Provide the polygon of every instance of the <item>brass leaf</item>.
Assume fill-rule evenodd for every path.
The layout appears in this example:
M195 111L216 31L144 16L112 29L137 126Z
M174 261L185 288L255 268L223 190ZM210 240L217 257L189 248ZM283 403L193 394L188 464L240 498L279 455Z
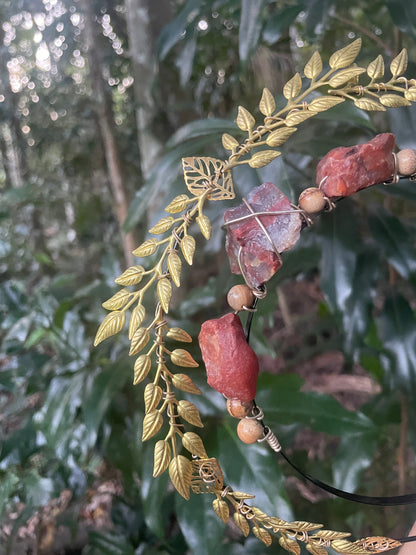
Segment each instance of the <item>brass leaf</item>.
M383 57L380 55L378 55L377 58L370 63L367 68L367 73L369 77L373 80L379 79L383 77L384 76L384 72L385 70Z
M201 214L196 218L196 222L202 234L206 240L209 240L211 236L211 224L209 218L203 214Z
M252 156L248 163L249 166L256 169L261 168L269 164L273 160L281 154L281 152L269 150L261 151L254 154Z
M151 360L150 356L144 354L139 356L136 360L134 366L134 378L133 385L136 385L142 381L148 374L151 367Z
M304 73L306 77L312 80L319 76L322 71L323 67L322 60L320 54L316 51L311 57L305 66Z
M182 159L182 163L185 182L188 190L196 196L201 196L208 189L210 190L209 197L210 200L232 200L235 196L231 173L230 171L224 171L224 161L209 157L191 157Z
M119 277L114 280L118 284L126 286L137 285L142 279L144 270L143 266L137 265L130 267L123 272Z
M348 537L351 535L350 533L334 531L332 530L319 530L310 538L322 538L326 540L341 539Z
M269 134L266 140L267 145L271 147L275 147L280 146L285 143L290 136L297 131L297 127L284 127L277 129Z
M107 315L99 327L97 331L96 336L94 342L94 346L96 346L100 343L107 338L120 332L124 325L125 321L125 312L115 311Z
M354 105L359 108L368 111L386 111L386 108L378 102L374 100L367 98L361 98L363 99L358 99L354 100Z
M398 107L407 106L411 105L411 102L405 98L397 94L384 94L379 97L380 103L385 106L394 108Z
M128 337L130 341L138 328L142 323L145 317L146 313L144 306L139 303L133 310L130 317Z
M168 256L167 262L167 266L173 282L178 287L180 287L180 277L181 273L182 263L180 258L176 252L171 252Z
M158 280L157 287L157 294L162 308L165 313L168 313L169 309L169 306L172 294L172 286L170 280L167 278L163 278Z
M234 520L235 523L242 532L245 537L249 536L250 528L248 521L240 512L235 512L233 516Z
M213 508L218 517L225 523L227 523L229 519L229 508L228 504L225 500L217 498L213 500Z
M356 58L361 48L361 38L358 38L350 44L343 48L337 51L330 57L329 64L332 69L341 69L346 67L352 64Z
M207 458L207 454L204 447L202 440L199 435L193 432L186 432L182 438L182 443L185 448L193 455L203 459Z
M174 219L170 216L163 218L157 223L148 231L152 234L153 234L157 235L165 232L171 228L174 222Z
M174 327L170 328L166 335L167 335L167 337L176 341L184 342L188 343L192 342L192 337L184 330L178 327Z
M279 544L286 550L297 555L300 555L301 551L300 547L296 540L290 539L283 535L279 540Z
M190 496L190 492L189 492L192 474L192 465L190 461L185 457L181 455L178 455L172 459L169 465L169 475L173 485L176 489L184 498L188 500Z
M178 415L189 423L197 427L203 427L203 425L197 408L192 402L185 400L180 400L177 406Z
M265 529L258 526L253 526L252 530L255 536L260 540L267 546L270 546L272 542L272 538L270 534Z
M272 94L268 88L264 88L261 99L259 105L260 112L264 115L268 117L272 116L272 115L276 108L275 100Z
M414 87L412 87L405 91L404 95L406 99L412 102L416 102L416 88Z
M315 530L319 528L322 528L322 524L315 523L311 523L306 521L294 521L289 523L289 526L297 531L301 532L306 531L310 531Z
M316 115L316 112L311 112L307 110L297 110L299 111L294 111L288 114L286 118L285 119L285 124L289 127L293 127Z
M102 304L103 308L110 310L117 310L121 308L126 304L130 297L132 293L128 289L124 288L118 292L109 299Z
M153 477L157 477L164 473L168 467L171 459L171 449L168 441L164 440L160 440L156 442L154 449L154 458Z
M351 68L340 71L333 76L329 80L329 85L333 88L337 88L351 80L354 79L366 71L365 68L355 67L356 68Z
M255 119L249 111L243 107L239 105L237 115L236 122L238 126L241 130L250 132L255 124Z
M327 110L338 104L342 103L345 99L340 97L328 96L324 96L313 99L308 106L308 110L315 112L322 112Z
M162 389L158 386L153 383L150 383L146 385L144 392L145 414L156 408L160 401L162 397Z
M242 500L252 499L256 497L254 495L243 492L238 491L234 491L233 490L232 495L235 499Z
M163 418L161 414L160 414L158 410L153 410L146 414L143 421L143 425L142 440L143 442L149 439L155 435L160 429L163 423Z
M327 555L328 552L327 551L324 547L317 545L312 544L314 543L308 542L305 547L312 555Z
M133 255L137 257L145 257L154 254L156 251L158 246L158 242L156 238L152 238L147 240L132 252Z
M190 265L192 265L194 253L195 251L195 239L190 235L186 235L182 240L180 244L180 247L185 260Z
M165 209L166 212L171 213L178 213L184 210L190 201L189 197L185 194L181 194L174 198L170 203Z
M407 68L408 60L408 55L406 49L402 49L402 50L392 61L390 65L390 70L392 74L393 78L396 78L405 72Z
M350 542L341 538L340 540L333 540L331 543L331 548L338 553L345 554L366 555L370 552L362 546L361 542L357 541L358 542Z
M239 144L237 140L233 137L230 135L226 133L225 132L222 136L222 144L225 150L235 151Z
M184 349L174 349L171 354L171 359L174 364L178 366L185 367L198 367L199 365L193 358L189 352Z
M148 342L150 337L147 329L143 327L137 329L132 338L130 348L129 355L132 356L137 354L145 347Z
M295 97L300 93L302 86L302 80L299 73L296 73L284 86L283 90L283 94L286 99L290 100Z
M201 394L201 390L197 387L189 376L185 374L175 374L172 378L172 384L177 388L183 391L195 394Z

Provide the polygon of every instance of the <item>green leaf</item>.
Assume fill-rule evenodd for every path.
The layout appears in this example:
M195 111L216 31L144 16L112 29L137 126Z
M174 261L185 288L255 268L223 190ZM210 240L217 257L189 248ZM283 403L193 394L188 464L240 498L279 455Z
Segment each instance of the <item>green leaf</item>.
M159 37L157 47L158 59L163 60L173 47L183 36L190 24L199 16L202 0L189 0L173 21L164 27Z
M262 24L262 11L265 4L265 0L241 0L241 14L239 30L239 55L240 61L244 63L247 62L250 56L254 51L258 45Z
M7 503L12 496L15 491L16 487L19 483L20 479L17 474L10 470L2 477L0 484L0 518L7 507Z
M414 39L416 39L416 3L403 0L388 0L387 5L392 19L396 26L402 31L410 35Z
M135 555L135 550L131 543L121 534L118 534L114 532L94 531L89 531L89 545L94 548L96 548L99 553L103 555Z
M355 492L359 486L363 472L371 465L378 442L378 431L375 429L367 433L351 436L346 436L341 439L333 465L333 472L334 486L345 491L351 492Z
M170 149L179 146L185 142L191 142L200 137L210 136L213 141L219 138L224 133L228 133L233 134L240 133L234 121L221 118L209 118L207 119L195 120L180 127L169 139L165 145Z
M295 20L298 15L304 8L304 2L296 2L297 5L289 6L279 10L274 9L270 17L267 18L267 21L262 35L265 42L269 45L275 44L280 39L282 35L290 26Z

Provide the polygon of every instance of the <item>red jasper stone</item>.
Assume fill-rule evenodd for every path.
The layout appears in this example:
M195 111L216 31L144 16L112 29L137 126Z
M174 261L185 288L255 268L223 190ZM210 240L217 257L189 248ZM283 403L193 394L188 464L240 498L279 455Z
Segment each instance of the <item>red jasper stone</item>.
M288 213L267 216L267 215L257 217L266 230L266 234L254 216L227 226L226 249L230 262L231 271L236 274L243 274L248 285L253 288L257 288L271 278L281 265L281 261L278 254L293 247L299 238L302 222L300 214L292 207L288 198L272 183L267 182L253 189L246 198L254 213L283 211ZM237 207L227 210L224 215L224 222L228 222L249 215L251 210L244 203ZM240 265L238 259L241 247Z
M259 365L257 356L247 342L239 317L235 314L230 313L218 319L208 320L202 324L199 341L203 359L206 367L208 384L229 399L238 399L243 402L250 401L255 397Z
M364 188L389 180L393 176L394 166L393 148L395 141L394 135L390 133L382 133L367 143L350 147L339 147L332 150L320 161L317 167L316 182L318 186L324 180L320 187L327 197L332 198L346 197Z

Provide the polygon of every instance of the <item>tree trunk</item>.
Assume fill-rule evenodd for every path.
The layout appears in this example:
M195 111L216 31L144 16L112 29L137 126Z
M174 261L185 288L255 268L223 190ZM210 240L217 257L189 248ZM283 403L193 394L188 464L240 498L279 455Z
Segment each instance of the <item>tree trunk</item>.
M101 71L102 63L97 44L97 28L93 11L90 0L85 0L83 4L85 8L85 30L87 42L90 71L91 84L95 101L95 107L102 139L110 184L115 206L114 208L122 236L125 261L128 266L133 265L133 257L131 253L136 246L133 234L123 232L122 227L127 215L128 207L128 199L123 180L121 156L116 142L114 118L110 99L105 89L105 83Z

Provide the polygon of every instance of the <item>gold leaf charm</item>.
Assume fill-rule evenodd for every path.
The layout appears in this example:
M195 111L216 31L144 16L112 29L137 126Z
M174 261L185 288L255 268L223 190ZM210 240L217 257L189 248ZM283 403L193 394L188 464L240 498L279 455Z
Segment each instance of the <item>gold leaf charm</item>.
M156 251L158 246L158 242L156 238L152 238L147 240L132 252L133 255L137 257L145 257L154 254Z
M363 99L358 99L354 100L354 105L359 108L368 111L385 111L386 109L385 107L378 102L374 100L366 98L361 98Z
M385 537L375 536L377 537L368 537L358 541L362 543L363 547L372 552L381 552L393 549L401 546L402 544L397 540L392 539Z
M168 442L164 440L160 440L155 444L154 451L154 458L153 477L157 477L164 473L168 467L171 459L171 451L170 446Z
M273 160L281 154L281 152L269 150L261 151L254 154L248 162L249 167L257 169L261 168L269 164Z
M389 107L394 107L392 108L398 107L407 106L411 105L411 102L405 98L399 95L395 94L384 94L379 97L379 99L382 105Z
M192 265L194 253L195 251L195 240L191 235L187 235L181 240L180 247L184 258L189 265Z
M250 527L248 522L246 518L243 515L238 512L235 512L233 516L235 524L236 524L246 538L248 536L250 531Z
M260 540L267 546L270 546L272 542L272 538L270 534L265 529L258 526L253 526L252 530L255 536Z
M339 72L329 79L329 85L333 88L337 88L351 80L357 77L366 71L365 68L358 67L354 68L351 68L343 70Z
M150 383L146 385L144 392L145 414L156 408L160 401L162 397L162 389L158 386L153 383Z
M174 364L178 366L185 367L198 367L199 365L193 358L189 352L184 349L175 349L171 354L171 359Z
M329 64L332 69L341 69L348 66L352 64L356 58L361 48L361 38L358 38L350 44L343 48L337 51L330 57Z
M342 539L339 540L333 540L331 543L331 548L336 552L344 555L346 554L363 555L367 555L372 552L363 547L362 540L352 542Z
M221 491L223 487L223 475L218 462L215 458L206 458L202 459L194 459L192 462L192 480L191 485L193 493L214 493L218 496L218 491Z
M188 204L190 200L188 196L185 193L174 198L171 202L165 209L166 212L171 213L176 213L180 212L184 210Z
M209 240L211 236L211 224L209 218L203 214L201 214L196 218L196 222L202 234L206 240Z
M142 323L145 317L146 313L144 306L139 303L133 310L130 317L128 337L130 341L138 328Z
M171 228L174 222L174 219L171 216L163 218L148 231L152 234L153 234L157 235L165 232Z
M170 280L167 278L162 278L158 280L157 287L157 294L162 308L165 313L168 313L169 309L169 306L172 294L172 286Z
M202 440L199 435L193 432L186 432L182 438L182 443L185 448L193 455L198 457L202 459L208 459Z
M99 327L97 331L96 336L94 342L94 346L96 346L104 340L109 337L118 333L123 328L125 321L125 312L115 311L107 315Z
M197 394L201 394L201 390L197 387L189 376L185 374L175 374L172 378L172 384L177 388L183 391L190 393ZM185 416L182 417L186 419Z
M309 542L309 543L306 544L306 549L313 555L326 555L328 554L327 550L323 547Z
M213 502L213 508L218 517L225 523L227 523L229 519L229 508L228 503L224 500L220 498L216 498Z
M119 291L109 299L102 304L103 308L110 310L117 310L123 307L128 301L132 293L126 288Z
M311 112L307 110L297 110L299 111L294 111L289 113L285 119L285 124L289 127L293 127L316 115L316 112Z
M190 488L192 473L192 463L185 457L181 455L178 455L172 459L169 465L169 475L173 485L176 489L184 498L188 500L190 496L189 488Z
M150 337L147 328L141 327L135 332L132 338L130 347L129 356L137 355L145 346L148 342Z
M367 68L367 73L369 77L373 80L379 79L383 77L384 76L384 72L385 70L383 57L380 55L378 55L377 58L370 63Z
M236 122L238 126L241 130L250 132L254 126L255 124L255 119L248 110L241 106L239 106L238 109L238 114L236 120Z
M300 93L302 86L302 80L299 73L296 73L284 86L283 90L283 94L286 99L290 100L295 97Z
M184 330L178 327L171 327L166 335L167 337L176 341L184 342L188 343L192 342L192 337Z
M276 108L275 100L272 94L268 88L264 88L261 99L259 105L260 112L267 117L271 117Z
M200 196L209 189L209 200L232 200L235 196L231 173L230 171L224 171L224 162L215 158L207 157L199 157L182 158L182 163L185 182L189 191L196 196Z
M414 87L412 87L405 91L404 95L407 100L414 102L416 102L416 88Z
M144 416L143 424L142 441L146 441L155 435L160 429L163 423L163 418L161 414L160 414L158 410L153 410L148 413Z
M279 544L286 550L297 555L300 555L301 551L300 547L296 540L291 539L286 537L287 536L282 536L279 540Z
M402 49L402 50L392 61L390 65L390 70L392 74L393 78L396 78L405 72L407 68L408 60L408 55L406 49Z
M222 136L222 144L225 150L235 151L236 149L239 145L238 141L233 137L230 135L226 133L225 132Z
M140 355L136 360L134 366L134 378L133 385L136 385L142 381L147 375L150 370L151 366L151 360L150 356L146 355Z
M309 110L315 112L320 112L325 111L340 103L344 102L345 100L344 98L331 96L322 96L312 100L308 107Z
M192 402L185 400L180 400L178 404L177 409L178 415L189 423L197 427L203 427L199 412L196 406Z
M167 262L167 266L173 282L178 287L180 287L180 279L182 263L180 258L176 252L171 252L168 257Z
M306 77L312 80L316 79L322 71L323 67L322 60L320 54L316 51L311 57L305 66L304 71L305 77Z
M297 131L297 127L283 127L274 131L269 134L266 140L267 145L271 147L275 147L280 146L285 143L290 136Z
M144 270L143 266L138 265L127 268L119 277L115 279L115 282L120 285L129 286L138 284L142 280Z

